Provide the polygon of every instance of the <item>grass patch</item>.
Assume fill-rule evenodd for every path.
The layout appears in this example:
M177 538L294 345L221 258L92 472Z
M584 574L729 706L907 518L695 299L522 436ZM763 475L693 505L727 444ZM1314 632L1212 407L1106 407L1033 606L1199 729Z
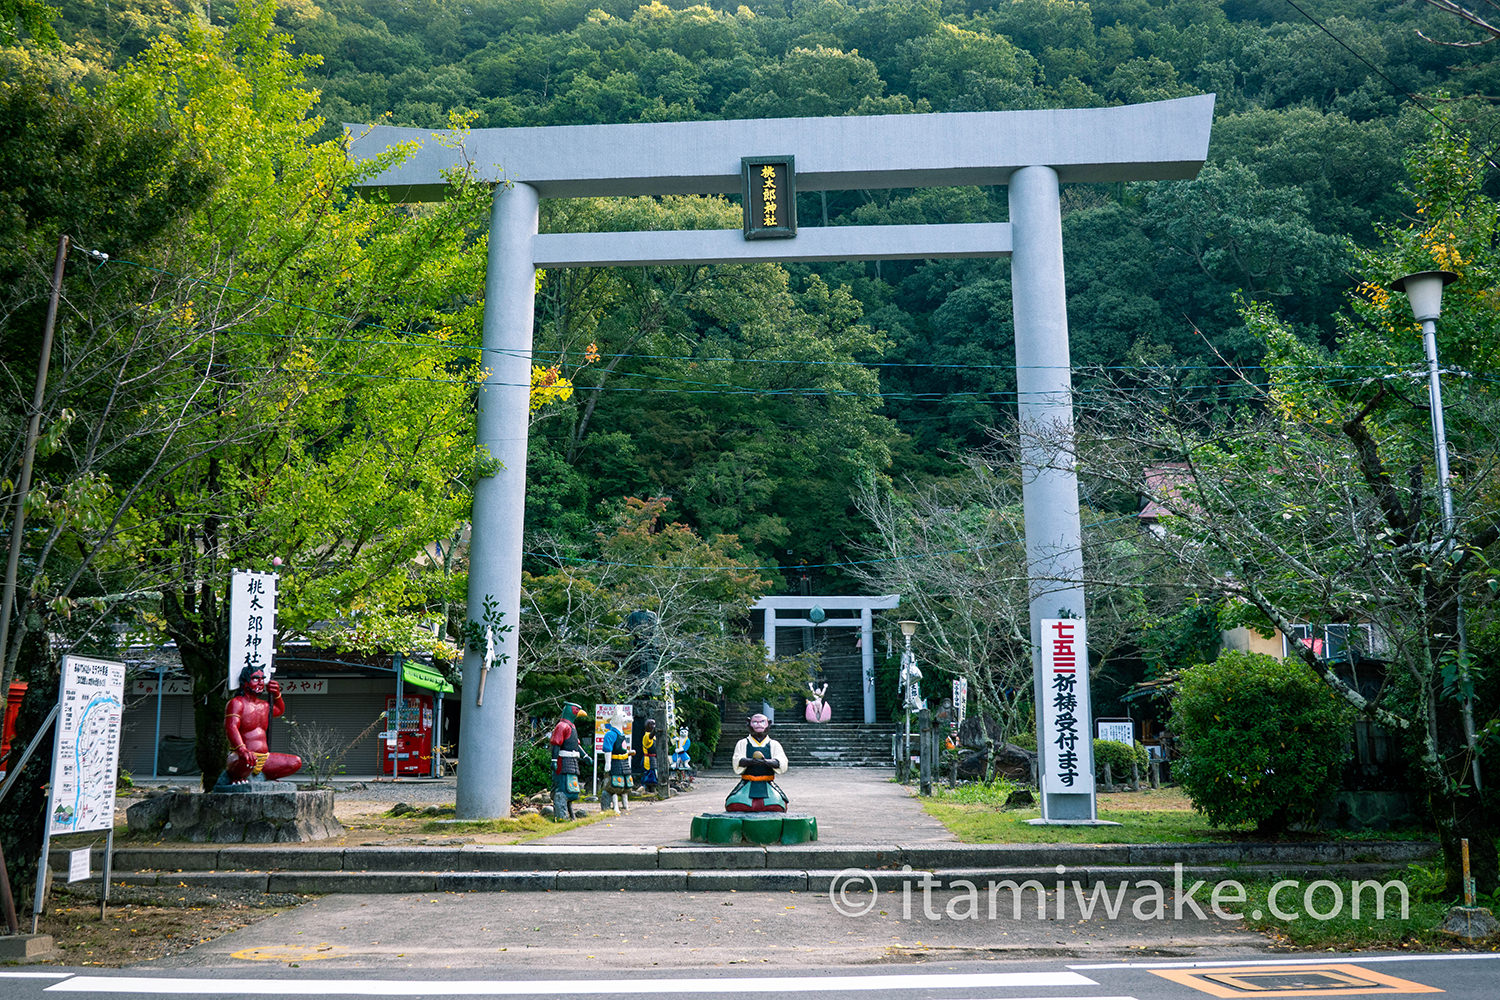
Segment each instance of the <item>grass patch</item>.
M1263 839L1249 823L1216 828L1195 808L1180 787L1098 794L1098 818L1121 824L1117 826L1085 827L1033 826L1026 822L1041 815L1038 806L1005 809L1006 798L1020 786L1003 779L990 783L974 782L951 789L936 786L932 797L919 799L924 809L964 843L1056 843L1099 844L1228 842ZM1286 833L1275 839L1286 841L1309 840L1371 841L1432 839L1431 832L1420 828L1387 831L1357 831L1322 830Z
M1000 778L990 782L977 781L961 784L952 789L935 786L933 799L963 805L978 805L996 807L1004 807L1010 795L1022 787L1006 778Z
M521 835L513 842L520 843L559 832L588 825L612 814L591 810L589 816L560 823L535 813L509 818L482 820L441 820L433 819L423 823L420 830L425 833L466 834L490 834Z
M1454 901L1445 897L1443 868L1413 865L1373 881L1384 884L1394 880L1406 888L1405 914L1397 891L1393 886L1385 892L1385 912L1381 915L1376 908L1377 889L1367 888L1361 892L1361 915L1354 917L1349 880L1334 880L1342 894L1342 905L1333 913L1337 900L1331 887L1321 886L1305 899L1309 881L1299 882L1284 887L1277 895L1277 909L1295 919L1283 919L1272 914L1268 898L1274 882L1246 883L1246 903L1232 908L1245 916L1246 927L1268 934L1282 947L1299 950L1357 950L1366 949L1445 950L1469 948L1490 951L1496 946L1472 945L1437 930ZM1499 900L1479 898L1478 904L1494 909ZM1308 901L1312 912L1332 915L1325 919L1309 915Z
M1184 843L1221 841L1247 838L1252 829L1245 825L1222 829L1213 828L1178 789L1144 789L1140 792L1099 794L1099 818L1116 822L1119 826L1081 827L1033 826L1026 822L1041 815L1038 807L1003 808L1007 797L1019 787L1004 779L992 783L972 783L951 789L935 788L933 797L921 799L923 807L964 843Z

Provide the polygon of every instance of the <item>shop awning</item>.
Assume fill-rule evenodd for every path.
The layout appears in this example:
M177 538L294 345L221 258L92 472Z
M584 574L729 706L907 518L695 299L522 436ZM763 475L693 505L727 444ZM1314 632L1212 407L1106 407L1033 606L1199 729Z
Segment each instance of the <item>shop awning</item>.
M407 662L403 666L403 680L404 684L416 686L443 694L454 693L455 689L453 685L447 682L441 672L433 668Z

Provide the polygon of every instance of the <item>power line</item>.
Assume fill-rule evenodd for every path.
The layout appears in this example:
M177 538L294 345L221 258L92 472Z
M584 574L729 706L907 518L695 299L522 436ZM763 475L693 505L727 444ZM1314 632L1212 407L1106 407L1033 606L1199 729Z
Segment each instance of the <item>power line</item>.
M1459 138L1459 135L1446 120L1424 104L1415 93L1405 90L1376 66L1365 58L1335 33L1305 10L1294 0L1285 0L1286 3L1333 41L1388 84L1396 93L1401 94L1421 111L1429 116L1451 135ZM1488 154L1480 153L1492 170L1500 171L1500 167Z
M618 385L573 387L575 392L604 392L647 395L877 399L907 402L991 401L999 403L1018 402L1024 397L1072 396L1075 405L1083 407L1111 405L1107 403L1093 403L1086 398L1093 394L1116 396L1125 391L1117 387L1078 387L1059 393L1025 393L1011 389L922 392L908 390L868 391L810 386L776 388L734 385L722 383L691 387L632 386ZM523 384L462 378L443 378L315 368L290 368L274 365L221 365L217 370L277 373L303 377L316 375L377 381L400 381L471 386L477 388L520 388ZM1227 390L1252 390L1258 395L1288 383L1252 382L1236 379L1212 384L1170 388L1180 395L1185 392L1220 395ZM1370 378L1309 379L1300 384L1328 387L1353 386L1370 383ZM1146 385L1127 390L1132 394L1166 392L1168 388ZM1368 369L1384 371L1383 366L1370 365ZM1418 378L1420 374L1413 374L1405 377Z
M779 572L837 568L903 562L990 551L1024 544L1024 537L983 545L898 556L819 563L801 563L789 565L739 566L702 566L620 562L523 550L523 555L558 564L568 563L604 567L674 571ZM1130 514L1090 522L1084 525L1084 530L1125 521L1138 521L1139 514Z

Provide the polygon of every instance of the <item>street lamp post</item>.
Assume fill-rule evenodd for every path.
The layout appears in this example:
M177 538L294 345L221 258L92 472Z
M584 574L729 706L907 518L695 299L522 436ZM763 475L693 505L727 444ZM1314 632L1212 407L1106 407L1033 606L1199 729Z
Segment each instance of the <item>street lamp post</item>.
M1459 277L1453 272L1436 270L1409 274L1391 283L1392 290L1405 294L1422 329L1428 376L1428 386L1435 460L1443 525L1444 554L1451 559L1457 530L1449 474L1445 423L1436 340L1436 321L1441 314L1443 288ZM1456 634L1458 645L1460 679L1464 687L1463 722L1476 793L1482 790L1474 724L1471 685L1469 674L1466 622L1461 583L1456 594Z
M898 622L904 638L904 647L901 659L900 674L900 685L903 695L904 722L903 727L901 770L903 774L908 772L910 763L911 727L911 713L922 708L919 684L922 674L917 665L915 654L912 648L912 638L920 624L913 620L903 620ZM922 756L923 766L925 771L925 755Z

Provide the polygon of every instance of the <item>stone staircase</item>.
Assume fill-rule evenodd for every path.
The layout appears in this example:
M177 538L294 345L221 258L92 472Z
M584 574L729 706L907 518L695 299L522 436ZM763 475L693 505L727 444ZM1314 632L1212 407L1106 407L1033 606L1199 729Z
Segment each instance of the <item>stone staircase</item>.
M893 767L892 752L892 736L898 731L895 724L866 725L862 723L836 722L817 724L804 722L777 721L772 728L772 736L779 741L788 755L790 767ZM725 727L715 757L715 766L729 768L735 743L745 735L743 729Z

